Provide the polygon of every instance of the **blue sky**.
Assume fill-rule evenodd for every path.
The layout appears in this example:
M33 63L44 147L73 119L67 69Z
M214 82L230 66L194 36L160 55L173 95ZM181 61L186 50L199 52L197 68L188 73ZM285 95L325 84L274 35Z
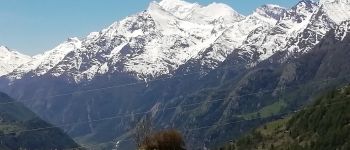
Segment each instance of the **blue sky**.
M4 45L17 50L25 54L33 55L51 49L67 39L69 37L84 37L93 31L98 31L106 27L115 21L119 20L127 16L141 11L146 9L151 0L0 0L0 45ZM241 14L248 15L256 8L264 4L277 4L288 8L296 4L300 0L186 0L190 2L196 2L200 4L206 5L213 2L221 2L229 5Z

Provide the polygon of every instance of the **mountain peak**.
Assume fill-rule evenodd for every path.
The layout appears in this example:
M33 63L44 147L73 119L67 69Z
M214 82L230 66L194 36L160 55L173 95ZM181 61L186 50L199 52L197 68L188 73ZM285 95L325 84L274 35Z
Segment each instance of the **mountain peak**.
M8 52L11 52L10 48L9 48L6 46L0 45L0 51L2 52L6 52L4 51Z
M6 48L7 50L7 47L2 45L0 45L0 48L3 49L4 48L5 49Z
M278 5L270 4L266 4L268 5L264 5L260 7L255 10L255 13L259 13L258 14L268 18L272 18L276 20L279 20L281 16L285 11L286 13L286 9Z
M350 0L320 0L320 4L324 9L326 13L335 23L339 24L342 22L350 19Z
M10 50L5 46L0 45L0 53L3 54L4 52L8 52Z
M12 50L6 46L0 45L0 55L2 55L3 56L12 54L15 55L23 55L24 57L24 55L16 51ZM1 56L0 57L1 59Z
M285 8L279 5L273 4L265 4L267 5L262 5L268 8L274 9L275 8L285 9Z
M214 3L216 2L209 4L208 6L202 7L199 9L194 11L194 12L193 16L198 15L197 17L200 18L206 18L212 21L214 20L218 20L222 19L226 22L225 23L231 24L230 23L242 20L244 17L244 16L240 14L231 7L225 4L221 3Z
M297 10L302 8L303 9L310 10L310 11L314 9L316 7L318 7L318 4L315 2L311 0L302 0L298 2L292 9L297 9Z
M319 9L319 5L313 1L309 0L301 0L294 6L288 11L293 15L297 15L298 20L301 21L300 19L306 19L308 15L310 17L313 13Z
M68 42L79 42L81 40L77 37L70 37L72 38L68 38L67 41Z
M226 11L231 13L234 14L239 14L238 12L233 9L233 8L226 4L222 3L217 3L215 2L210 4L206 7L209 7L213 9L218 9L215 11L221 12L226 10Z
M9 48L5 46L0 45L0 56L1 54L0 58L3 57L10 55L24 55L16 51L12 50Z
M165 7L172 7L181 6L192 5L194 4L181 0L161 0L159 3L160 6Z
M213 21L222 19L227 23L229 23L241 20L243 16L227 5L222 3L212 3L206 6L202 6L197 3L192 3L180 0L164 0L158 3L158 5L163 9L171 14L172 14L178 18L196 22L197 23L213 22Z
M4 46L0 46L0 76L7 74L11 72L16 68L21 65L31 60L31 57L26 55L24 55L16 51L13 51L8 48L9 47Z
M199 4L195 3L190 3L185 1L179 0L163 0L158 3L160 7L161 7L165 10L169 12L177 17L182 18L186 17L189 13L191 13L193 9L200 7L202 7Z

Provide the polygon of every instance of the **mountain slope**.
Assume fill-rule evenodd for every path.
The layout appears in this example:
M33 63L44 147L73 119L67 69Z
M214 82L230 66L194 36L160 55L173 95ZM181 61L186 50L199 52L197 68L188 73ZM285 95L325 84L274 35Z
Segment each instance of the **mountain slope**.
M335 29L331 30L322 41L307 53L296 58L292 57L286 60L285 58L288 53L276 53L268 60L264 61L249 69L244 69L245 59L238 58L232 55L225 61L224 65L216 69L203 78L190 83L199 89L189 94L178 94L182 96L173 98L165 105L176 106L180 106L175 110L171 110L166 114L159 112L159 121L165 129L169 123L176 127L185 129L206 126L209 124L224 124L235 121L248 120L257 116L262 116L261 120L244 121L238 124L228 124L225 126L215 126L186 134L187 137L197 137L203 139L199 141L195 138L192 140L189 138L191 144L198 142L198 145L205 143L209 146L220 144L223 139L227 138L228 132L232 135L238 136L253 127L268 120L273 119L273 115L294 110L308 103L312 97L317 95L332 87L349 83L350 63L348 57L350 48L348 44L350 28L348 22L344 22ZM192 104L196 104L195 106L181 107L181 105ZM189 82L184 78L180 78L185 82ZM282 58L284 63L280 63ZM348 36L343 37L344 33ZM185 85L183 88L188 89Z
M21 54L20 53L15 51L11 51L11 50L4 46L0 46L0 76L6 75L7 74L13 71L13 70L21 65L26 63L30 61L32 57Z
M53 149L59 149L72 148L79 147L71 138L58 128L54 128L49 124L40 119L33 113L22 105L18 103L14 103L3 105L3 103L13 102L13 100L3 93L0 93L0 101L2 104L0 107L0 138L1 142L0 144L0 148L4 150L23 149L36 149L40 150ZM44 130L35 130L39 128L49 128Z
M264 116L265 121L253 121L221 128L216 127L184 134L193 147L200 147L204 144L214 144L228 138L229 132L237 136L262 123L271 119L271 114L287 111L301 106L308 102L309 98L332 86L349 82L346 78L320 85L312 83L330 78L339 78L349 73L349 25L347 21L337 25L331 18L321 5L308 0L299 1L291 10L274 5L266 5L259 8L250 16L239 16L225 5L217 4L207 7L176 0L165 0L159 3L153 1L147 10L121 20L98 32L94 32L84 39L71 39L52 51L48 52L48 56L39 61L33 68L24 66L17 69L20 73L15 72L0 78L0 88L20 100L42 117L54 124L62 124L80 121L87 123L67 125L64 130L82 143L96 143L109 141L118 138L123 139L132 135L133 127L146 115L141 113L152 111L152 116L157 128L169 128L176 127L182 130L214 124L251 118L259 114ZM222 8L221 17L204 15L200 10L205 8L211 11L217 7ZM200 22L192 20L203 18ZM101 118L113 118L101 121ZM165 4L167 1L176 5ZM189 108L182 106L192 104ZM164 109L169 107L174 109Z
M345 150L350 148L350 126L349 122L350 116L350 88L347 86L324 95L316 100L313 105L307 107L296 114L284 119L269 123L255 130L250 134L238 139L236 143L229 144L222 149L224 150L235 147L239 150L241 149L248 150L252 149L257 150L273 149L278 150L325 150L334 149Z

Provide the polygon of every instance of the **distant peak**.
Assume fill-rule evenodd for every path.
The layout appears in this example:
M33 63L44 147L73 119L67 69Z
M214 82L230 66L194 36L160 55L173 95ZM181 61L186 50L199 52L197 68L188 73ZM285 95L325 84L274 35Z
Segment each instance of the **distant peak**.
M317 3L313 0L301 0L301 2L308 3Z
M199 6L199 4L195 3L190 3L185 1L179 0L163 0L158 3L162 8L164 8L166 10L180 10L186 8L190 8L195 6Z
M263 16L268 18L272 18L276 20L279 20L280 18L286 10L285 8L278 5L271 4L268 4L264 5L256 9L255 12Z
M306 14L310 13L314 11L318 8L319 8L319 7L318 3L315 2L311 0L303 0L299 1L293 8L292 6L292 10L293 10L297 12L301 12L305 14Z
M199 4L195 3L190 3L185 1L179 0L163 0L158 3L157 3L161 8L170 13L176 16L176 17L183 18L188 15L188 14L192 12L193 9L201 7ZM153 4L154 6L154 2L152 2L151 5Z
M1 45L0 44L0 49L4 49L9 50L9 48L5 46Z
M298 2L297 5L297 6L299 5L310 6L308 7L313 6L318 4L314 1L312 0L311 0L302 0Z
M95 37L99 35L101 33L99 32L91 32L87 37L87 39L90 39Z
M68 38L67 41L68 42L75 42L73 43L77 42L80 42L80 39L77 37L70 37L72 38Z
M275 8L286 9L284 7L274 4L267 4L263 5L263 7L271 8Z
M197 23L201 22L202 23L206 23L221 19L227 23L232 23L232 22L241 20L244 16L240 14L231 7L230 6L223 3L218 3L214 2L206 6L201 5L197 3L191 3L186 1L180 0L163 0L158 3L159 2L153 2L153 5L158 5L160 8L178 18L188 20L192 20L190 21L196 20ZM150 6L148 10L150 10L151 7Z
M214 6L227 7L225 8L233 9L231 7L223 3L218 3L214 2L208 5L211 6L211 5Z
M3 49L10 49L8 47L1 45L0 44L0 48Z
M263 5L260 7L256 9L258 10L262 10L266 11L271 10L277 10L275 9L280 10L282 9L284 10L287 9L283 7L278 5L272 4L267 4Z
M302 7L307 9L311 9L315 7L318 7L318 3L312 0L303 0L299 1L294 7L291 8L293 9L297 8L301 8Z
M222 3L217 3L215 2L210 4L206 7L210 7L224 9L229 10L235 13L239 13L237 12L233 9L233 8L226 4ZM219 11L221 10L216 10Z
M0 45L0 54L4 54L5 53L6 54L8 53L15 52L11 50L11 49L6 46Z
M194 4L181 0L161 0L159 3L160 6L165 7L173 7L171 6L175 7L178 6L193 5Z
M237 19L241 18L242 17L244 16L242 15L233 9L233 8L226 4L222 3L217 3L215 2L210 4L207 6L202 8L205 8L214 14L211 15L218 15L223 17L224 16L233 16L238 17Z
M15 50L11 49L6 46L0 45L0 55L4 55L5 54L6 55L11 54L20 55L24 57L28 57L26 55L22 54L19 52Z

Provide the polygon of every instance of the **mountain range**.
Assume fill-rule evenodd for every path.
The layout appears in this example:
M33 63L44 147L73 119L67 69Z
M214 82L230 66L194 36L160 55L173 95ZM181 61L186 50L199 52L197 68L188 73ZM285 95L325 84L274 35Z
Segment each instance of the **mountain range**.
M118 138L123 139L132 135L134 125L149 114L137 115L141 112L150 112L157 128L177 128L184 130L232 120L246 119L257 114L262 115L267 120L272 119L271 114L292 110L306 104L311 96L333 86L347 82L343 76L350 72L348 57L350 24L350 0L321 0L317 2L302 0L290 9L270 4L259 7L252 14L245 16L240 14L227 5L220 3L215 3L205 6L180 0L164 0L160 2L152 1L146 10L121 20L98 32L93 32L83 39L71 38L49 51L32 57L26 56L2 46L0 56L0 89L23 103L46 120L54 124L62 124L77 121L88 122L84 124L74 124L63 129L83 144L104 142ZM213 127L205 132L185 132L186 137L193 147L208 145L230 137ZM238 136L264 121L253 121L230 127L230 132ZM342 80L331 81L316 87L312 83L342 76ZM8 64L7 60L13 58L17 61ZM93 121L111 117L116 117L102 121ZM172 106L175 109L164 109Z
M67 76L71 82L78 83L91 80L97 76L119 72L126 73L143 80L155 78L164 75L171 75L182 66L192 62L197 62L202 68L215 69L235 49L245 49L239 52L240 55L249 55L253 65L257 62L267 59L277 51L287 51L293 54L306 52L321 40L327 31L349 18L347 14L349 2L345 0L337 1L320 1L319 4L308 0L302 1L291 9L286 9L276 5L265 5L257 9L249 16L242 16L227 5L219 3L214 3L207 6L202 6L179 0L164 0L160 2L152 2L147 10L114 23L109 27L98 32L93 32L84 39L70 38L50 51L34 56L28 63L28 58L19 54L17 65L10 65L3 68L13 68L3 74L7 73L6 78L13 80L18 80L30 74L37 76L50 75L54 77ZM11 54L4 54L4 57L13 55Z

